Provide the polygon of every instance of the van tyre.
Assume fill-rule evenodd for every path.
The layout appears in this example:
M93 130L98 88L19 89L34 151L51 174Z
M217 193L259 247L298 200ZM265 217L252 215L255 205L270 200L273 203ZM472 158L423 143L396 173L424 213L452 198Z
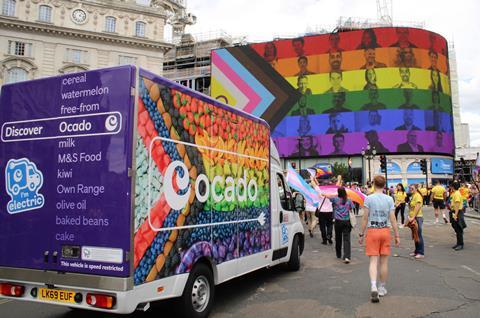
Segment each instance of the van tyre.
M293 271L298 271L300 268L300 255L301 251L300 248L300 244L298 235L295 235L295 236L292 243L291 253L289 261L287 262L287 266L288 270Z
M206 264L198 263L191 271L183 293L179 300L180 304L179 309L183 317L192 317L199 318L208 317L213 305L214 293L215 288L212 271Z

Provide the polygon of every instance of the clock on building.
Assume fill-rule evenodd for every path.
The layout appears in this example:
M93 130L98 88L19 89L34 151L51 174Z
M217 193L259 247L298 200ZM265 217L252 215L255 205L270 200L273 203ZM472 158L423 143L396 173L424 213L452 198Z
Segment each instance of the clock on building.
M75 9L72 13L72 19L75 23L80 24L81 24L85 23L87 18L87 14L84 10L80 9Z

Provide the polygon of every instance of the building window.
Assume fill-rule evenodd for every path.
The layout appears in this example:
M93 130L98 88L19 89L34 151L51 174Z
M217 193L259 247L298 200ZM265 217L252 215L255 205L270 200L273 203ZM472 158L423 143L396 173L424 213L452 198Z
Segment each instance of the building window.
M9 54L13 55L31 57L32 55L32 44L18 41L9 41Z
M108 32L114 33L116 29L116 19L115 17L107 16L105 20L105 31Z
M66 56L65 61L70 63L81 64L88 64L86 63L87 59L87 51L80 50L76 49L67 49L66 52Z
M180 80L176 82L182 85L191 89L194 89L193 84L194 80L192 79L183 79L185 80Z
M52 9L50 6L44 5L40 5L39 10L39 21L46 22L51 22L52 14Z
M13 83L27 80L28 78L28 74L26 70L22 68L18 67L13 67L7 71L7 74L6 83Z
M74 73L83 72L88 70L87 68L76 66L67 66L69 67L65 67L59 70L59 73L63 74Z
M15 16L16 1L14 0L3 0L2 14L8 16Z
M120 55L119 58L119 65L136 65L137 61L137 57L127 56Z
M137 21L135 25L135 35L139 37L145 37L146 25L144 22L138 21Z
M199 92L206 94L209 94L210 84L210 77L201 77L195 79L195 87L194 89Z

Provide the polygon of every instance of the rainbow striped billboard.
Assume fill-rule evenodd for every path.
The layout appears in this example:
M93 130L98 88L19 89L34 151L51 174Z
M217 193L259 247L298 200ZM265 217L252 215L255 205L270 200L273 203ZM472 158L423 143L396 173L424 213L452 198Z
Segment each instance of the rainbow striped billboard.
M213 97L267 120L271 126L273 138L282 157L313 157L357 155L369 144L375 147L378 153L414 153L418 152L453 155L454 145L452 110L447 43L441 35L421 29L388 27L341 32L290 39L281 39L268 42L220 49L212 51L212 82L211 93Z

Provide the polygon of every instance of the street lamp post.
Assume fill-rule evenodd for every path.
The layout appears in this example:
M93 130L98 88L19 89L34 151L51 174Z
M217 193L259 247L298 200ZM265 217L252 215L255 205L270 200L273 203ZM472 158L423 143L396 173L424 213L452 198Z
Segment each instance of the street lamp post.
M375 147L370 146L368 143L366 149L362 149L362 151L361 153L365 160L366 159L368 162L368 166L369 176L368 181L371 182L371 166L370 161L375 158L376 152L377 154Z
M302 151L302 147L301 142L303 139L303 137L299 137L298 139L297 137L298 143L298 149L299 159L298 157L299 163L299 173L301 170L301 163Z

